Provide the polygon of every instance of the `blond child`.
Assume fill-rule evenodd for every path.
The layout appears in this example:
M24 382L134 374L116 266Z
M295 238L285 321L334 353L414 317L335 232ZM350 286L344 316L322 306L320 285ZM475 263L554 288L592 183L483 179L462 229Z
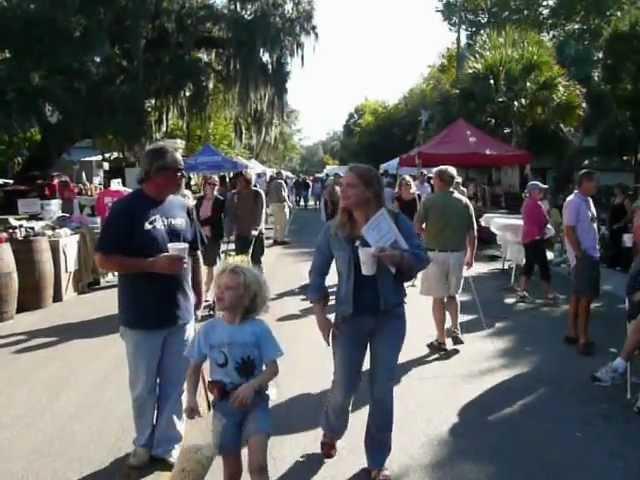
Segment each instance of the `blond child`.
M265 480L269 478L267 456L268 441L272 431L272 423L267 392L268 385L279 373L277 359L284 354L267 324L256 317L265 310L269 295L263 275L251 267L234 264L224 264L215 279L215 300L219 316L208 321L201 327L187 353L192 361L187 376L187 401L185 411L187 418L192 419L200 415L196 394L204 361L209 361L210 378L208 388L215 400L214 413L218 426L215 430L214 444L218 444L218 453L223 457L224 480L240 480L243 472L241 453L243 439L247 439L250 478L254 480Z

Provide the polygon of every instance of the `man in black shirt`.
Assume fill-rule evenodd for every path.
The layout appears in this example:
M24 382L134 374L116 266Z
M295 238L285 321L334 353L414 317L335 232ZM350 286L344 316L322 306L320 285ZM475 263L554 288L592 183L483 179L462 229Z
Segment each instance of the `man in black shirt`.
M202 263L200 249L202 234L191 210L183 199L174 195L180 189L184 175L184 165L181 156L163 144L148 148L143 158L141 188L115 203L101 232L97 247L96 262L102 270L119 273L118 287L120 334L125 344L129 371L129 385L132 401L135 429L134 448L128 459L129 467L141 467L147 464L152 456L174 463L179 453L184 426L182 397L189 360L184 353L194 334L194 315L202 304ZM168 253L170 243L187 244L189 253L185 256Z

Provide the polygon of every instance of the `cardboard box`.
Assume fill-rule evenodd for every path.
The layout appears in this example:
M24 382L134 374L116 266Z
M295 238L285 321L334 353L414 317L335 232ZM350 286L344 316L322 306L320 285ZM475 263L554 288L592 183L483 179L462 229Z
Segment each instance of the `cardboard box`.
M41 203L39 198L28 198L24 199L17 199L18 213L20 215L26 215L41 214Z

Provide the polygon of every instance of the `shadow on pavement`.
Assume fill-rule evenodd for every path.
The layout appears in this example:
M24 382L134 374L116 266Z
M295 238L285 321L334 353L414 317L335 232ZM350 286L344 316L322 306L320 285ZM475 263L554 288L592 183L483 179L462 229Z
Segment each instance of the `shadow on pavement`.
M309 286L308 282L304 284L295 288L281 292L272 296L270 300L271 302L280 300L285 298L292 297L300 297L306 300L307 296L307 291ZM337 288L337 284L327 285L327 288L330 295L334 295Z
M158 461L154 461L147 467L139 469L132 469L126 466L127 454L115 459L109 464L99 470L79 478L78 480L141 480L150 477L157 472L170 472L171 468L166 462Z
M299 320L311 316L313 313L313 307L311 306L300 310L299 313L294 313L285 315L280 317L275 320L278 322L285 322ZM335 313L335 303L330 303L327 307L327 314L331 315Z
M0 335L0 349L22 346L11 353L19 354L42 350L73 341L96 338L116 334L119 330L119 323L116 315L110 315L89 320L58 324L36 329ZM34 343L39 340L44 340L43 342Z
M318 429L320 425L320 415L323 409L326 396L330 389L315 393L303 393L287 399L280 403L274 405L271 409L274 420L274 435L279 436L291 435ZM415 369L440 361L446 361L460 352L452 348L447 355L435 356L427 354L398 364L396 379L396 385L400 383L403 377ZM351 412L355 412L369 405L369 391L368 387L369 377L369 370L365 370L357 393L354 398L351 408Z
M318 474L324 464L324 457L319 453L312 453L303 455L283 473L279 476L277 480L290 480L311 479Z
M370 480L371 476L370 472L367 468L363 468L348 478L347 480Z
M308 286L308 282L298 287L281 292L272 296L270 301L276 301L284 298L291 297L305 297Z
M565 478L596 479L623 479L640 478L640 464L637 460L637 447L634 443L640 420L632 411L632 404L625 400L624 386L605 388L592 385L588 375L610 359L609 347L620 347L625 335L625 313L620 298L605 293L592 314L591 333L599 348L595 357L587 358L577 355L576 350L561 343L565 333L567 310L566 305L555 308L507 303L502 295L495 295L505 276L498 271L476 276L476 284L487 318L496 321L495 327L487 332L488 337L505 339L496 355L504 362L518 368L521 372L489 386L459 409L457 420L435 450L432 443L423 445L422 450L433 455L429 460L418 460L416 467L399 474L398 478L428 478L434 480L457 478L472 478L480 480L529 480ZM472 297L466 311L474 310L473 318L463 322L463 332L467 334L481 329ZM568 280L559 276L553 280L560 293L568 293Z

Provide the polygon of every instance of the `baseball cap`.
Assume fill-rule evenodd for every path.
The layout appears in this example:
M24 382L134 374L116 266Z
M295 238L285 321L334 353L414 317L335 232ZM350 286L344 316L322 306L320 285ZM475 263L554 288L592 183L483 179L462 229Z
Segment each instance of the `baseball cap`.
M141 174L143 180L149 179L160 171L173 169L180 170L184 170L184 162L180 154L165 144L154 144L146 150L141 163Z
M526 193L530 193L534 191L545 190L549 188L548 186L538 181L532 181L527 184L525 191Z

